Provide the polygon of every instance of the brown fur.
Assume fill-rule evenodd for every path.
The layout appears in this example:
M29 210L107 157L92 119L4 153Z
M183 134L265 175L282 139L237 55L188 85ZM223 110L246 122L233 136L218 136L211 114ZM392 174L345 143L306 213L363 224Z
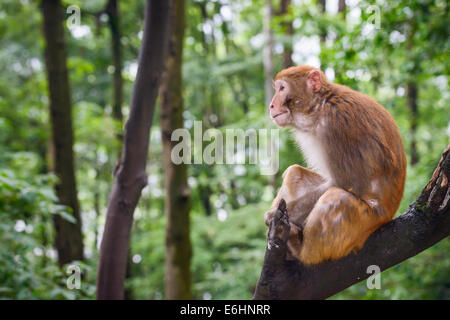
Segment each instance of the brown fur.
M276 75L275 80L287 86L283 91L277 90L270 108L275 112L290 110L282 125L292 127L295 132L305 132L319 142L323 151L322 160L326 165L326 171L329 177L323 177L307 169L297 166L290 166L283 175L283 183L270 211L266 215L266 223L269 223L281 197L286 200L290 221L304 231L302 244L297 241L291 241L290 248L292 254L306 264L314 264L331 259L337 259L361 248L370 234L393 217L400 203L403 192L406 172L406 159L400 134L392 117L384 108L371 98L347 87L329 82L320 70L308 66L286 68Z

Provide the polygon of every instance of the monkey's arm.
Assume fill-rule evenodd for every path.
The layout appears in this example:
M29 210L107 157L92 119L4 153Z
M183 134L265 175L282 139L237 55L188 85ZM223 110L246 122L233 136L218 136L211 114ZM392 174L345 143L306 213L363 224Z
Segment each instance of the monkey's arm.
M288 210L290 222L300 227L312 209L315 203L320 197L329 187L325 182L325 179L318 174L310 170L298 165L292 165L286 169L282 176L283 182L281 187L275 199L273 200L271 208L265 215L265 222L268 227L276 211L281 199L285 199L287 211Z

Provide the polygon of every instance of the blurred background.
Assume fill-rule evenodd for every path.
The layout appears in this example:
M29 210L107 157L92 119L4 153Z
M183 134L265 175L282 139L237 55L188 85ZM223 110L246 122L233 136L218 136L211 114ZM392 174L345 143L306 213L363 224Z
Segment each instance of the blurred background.
M182 74L183 124L192 132L194 120L203 120L203 128L215 128L224 132L228 128L274 128L267 116L268 99L272 96L271 80L277 72L288 66L306 64L321 68L331 81L347 85L376 99L393 115L400 128L408 158L408 168L405 194L398 214L405 211L428 181L444 149L450 141L449 41L450 31L449 3L445 0L376 1L356 0L220 0L214 1L186 0L183 55L180 67ZM79 24L64 25L72 112L73 143L77 196L83 238L79 246L82 252L77 261L84 274L80 289L71 290L65 285L68 276L56 249L55 216L74 225L73 208L61 205L55 190L58 181L55 174L54 153L58 151L52 143L49 107L49 87L46 75L45 52L46 40L43 30L43 11L39 1L21 0L1 0L0 9L0 299L94 299L99 248L104 226L107 202L113 181L113 171L121 151L122 128L127 118L142 35L145 0L116 1L110 0L62 1L63 7L76 6L80 13ZM193 299L250 299L258 279L265 249L266 233L263 216L280 185L282 171L293 163L305 164L287 130L280 132L280 171L275 176L263 176L256 165L188 165L186 177L190 198L190 237L193 258L184 262L191 275L189 293ZM134 215L125 296L129 299L166 299L164 280L166 245L165 189L159 99L155 111L147 166L148 180ZM364 281L337 294L331 299L450 299L450 240L445 239L433 247L382 273L380 290L368 290Z

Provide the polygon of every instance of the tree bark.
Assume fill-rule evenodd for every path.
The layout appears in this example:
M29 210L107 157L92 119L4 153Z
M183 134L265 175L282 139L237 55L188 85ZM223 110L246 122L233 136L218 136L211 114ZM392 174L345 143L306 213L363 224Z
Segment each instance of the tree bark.
M270 23L272 19L273 11L271 0L266 0L265 13L263 25L264 42L263 53L263 61L265 77L265 106L268 107L272 99L273 94L272 81L274 76L273 65L273 33L270 26Z
M123 88L122 65L121 32L120 23L119 4L117 0L109 0L104 11L108 16L108 20L111 37L111 56L114 69L113 78L112 112L113 118L116 122L116 137L118 141L118 147L117 151L118 157L120 160L123 138L122 126L123 128L123 115L122 111L123 97ZM132 277L132 254L129 250L127 261L126 281ZM131 288L126 287L124 293L124 300L132 300L133 294Z
M211 216L213 212L212 204L211 201L210 196L212 193L212 191L209 185L205 185L203 186L200 182L197 188L200 199L201 202L206 216Z
M165 293L166 299L192 299L191 292L191 275L190 270L191 260L190 221L189 217L190 205L190 195L187 180L187 166L182 163L176 166L171 159L171 151L178 142L171 141L172 132L179 128L183 128L182 65L183 46L185 23L185 0L177 0L170 16L170 28L169 49L166 62L166 69L160 93L160 121L162 134L165 189L166 237L165 280Z
M385 270L417 254L450 235L450 190L449 186L450 170L450 145L448 145L431 179L415 202L410 207L408 211L379 229L371 235L361 250L339 260L325 262L315 266L306 266L297 261L285 261L286 243L289 232L289 225L285 202L281 201L278 211L270 226L267 247L261 274L254 295L254 299L325 299L346 288L369 277L367 270L368 266L375 265L379 266L381 271Z
M273 54L273 32L270 25L274 12L272 4L272 0L266 0L266 4L264 13L263 30L264 38L263 57L263 61L265 80L265 106L268 111L273 95L273 84L272 82L274 77ZM274 195L276 194L276 188L278 175L276 173L269 176L269 183L272 188ZM271 120L267 117L268 126L270 126Z
M123 94L122 62L121 45L121 38L119 14L118 0L109 0L106 8L106 12L108 15L108 19L111 36L111 48L112 60L114 68L113 79L113 116L120 126L120 128L116 134L121 144L122 141L122 129L123 116L122 112Z
M322 45L325 43L327 35L327 31L325 26L322 25L320 29L320 41ZM326 0L318 0L318 3L320 11L324 14L326 13Z
M419 117L419 113L417 101L418 95L418 88L415 82L411 81L407 83L406 92L407 106L410 111L410 165L416 165L419 161L419 154L417 148L416 136L417 128L417 124Z
M338 13L343 13L344 17L345 17L346 4L345 0L339 0L338 3Z
M58 255L58 261L60 266L75 260L83 260L83 244L80 211L77 196L73 147L74 142L72 124L72 114L71 97L67 66L67 54L64 33L64 10L59 0L43 0L41 6L43 17L43 30L46 42L45 57L50 99L50 117L52 132L53 163L55 172L59 180L55 187L60 203L71 208L75 223L70 222L58 215L53 216L56 231L55 238L55 245Z
M326 70L327 66L327 64L324 58L323 52L326 46L327 32L327 27L321 23L319 33L320 41L320 45L321 51L319 56L320 60L320 67L322 70ZM326 0L318 0L319 9L321 10L323 16L324 15L326 14Z
M139 64L133 91L129 120L126 125L121 160L115 172L115 179L110 196L107 211L106 222L100 252L97 285L97 299L123 299L125 278L130 236L133 218L133 213L140 197L142 188L147 184L146 166L149 143L149 135L152 123L154 108L163 69L168 32L168 16L172 1L147 0L144 24L144 33L139 58Z
M292 58L293 51L292 44L292 37L294 33L293 24L292 26L292 21L288 21L283 23L284 28L285 28L284 32L286 36L290 40L285 43L284 42L283 61L283 67L286 68L290 67L294 65ZM281 16L289 13L289 7L291 4L291 0L281 0L280 6L280 10L277 14Z

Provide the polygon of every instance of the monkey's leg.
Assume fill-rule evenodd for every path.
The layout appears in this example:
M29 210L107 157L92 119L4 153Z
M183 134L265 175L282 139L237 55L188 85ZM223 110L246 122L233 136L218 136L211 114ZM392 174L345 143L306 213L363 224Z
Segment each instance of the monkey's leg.
M316 264L326 260L333 260L338 259L347 255L354 250L361 249L370 234L383 224L389 220L384 216L377 215L367 203L348 192L338 187L332 187L325 192L319 199L311 212L307 218L304 225L302 246L297 251L293 253L299 260L306 264Z
M288 249L286 253L286 259L289 260L295 260L295 255L294 257L293 253L298 252L299 248L301 248L303 236L303 229L302 227L298 227L297 225L290 222L290 230L288 239L287 243Z
M291 222L297 225L301 225L306 217L312 209L314 205L319 198L328 188L325 182L325 179L318 174L310 170L297 165L292 165L286 169L282 176L283 180L282 186L272 204L271 208L272 209L265 214L265 219L266 225L269 225L276 211L278 205L282 198L287 202L287 211Z

